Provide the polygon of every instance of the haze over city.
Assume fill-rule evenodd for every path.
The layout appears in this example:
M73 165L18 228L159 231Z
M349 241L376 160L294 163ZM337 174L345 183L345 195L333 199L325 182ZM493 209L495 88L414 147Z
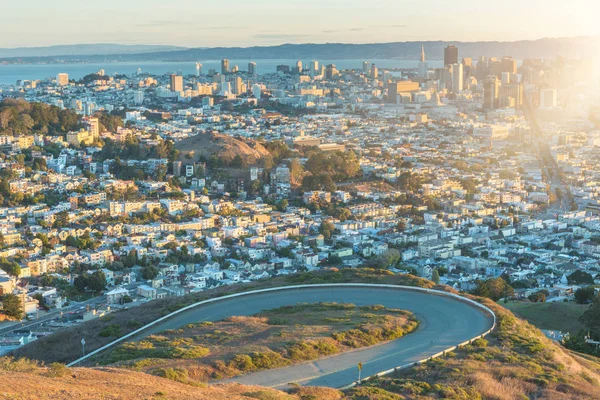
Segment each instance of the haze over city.
M563 1L559 0L533 0L481 1L477 2L436 0L424 2L401 0L384 0L373 3L361 0L259 0L255 1L231 0L226 3L210 1L176 0L167 2L160 0L106 0L101 2L28 0L3 3L0 19L3 34L0 40L0 47L23 47L89 43L158 44L189 47L250 46L289 43L321 43L330 42L359 43L442 40L455 41L505 41L537 39L547 37L564 37L598 35L600 30L596 17L600 11L597 4L588 0Z

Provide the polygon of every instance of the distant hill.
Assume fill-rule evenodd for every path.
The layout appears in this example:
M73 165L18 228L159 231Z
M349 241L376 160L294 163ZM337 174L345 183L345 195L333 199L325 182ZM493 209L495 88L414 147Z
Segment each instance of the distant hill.
M231 162L236 156L240 156L243 161L249 165L255 164L263 158L270 155L269 151L259 143L250 139L240 139L225 135L213 133L209 133L192 136L176 143L175 148L180 151L182 160L188 160L192 159L197 160L201 154L207 159L212 155L216 155L223 161L227 163Z
M0 51L0 62L11 62L30 63L43 62L47 63L58 62L104 62L127 61L183 61L214 60L223 58L240 59L299 59L303 60L368 59L379 59L390 58L415 60L419 57L422 45L424 45L428 59L443 59L443 49L448 45L455 45L459 47L459 56L477 58L481 56L491 56L500 57L509 55L518 59L533 58L554 58L558 56L577 58L592 54L597 54L600 47L600 37L574 37L572 38L547 38L531 41L495 42L419 41L387 43L357 44L330 43L324 44L284 44L276 46L200 48L183 49L173 48L152 50L152 46L147 46L143 51L136 51L132 48L123 49L119 52L113 47L110 53L101 51L103 46L116 46L118 45L96 45L100 47L86 49L86 54L74 48L69 48L69 53L65 53L66 49L54 49L53 55L43 56L39 54L35 56L20 55L20 59L7 55Z
M178 50L185 50L184 47L156 45L130 45L108 44L78 44L74 45L63 45L40 47L0 48L0 57L4 58L19 57L45 57L68 56L105 55L126 54L140 54L147 53L166 52Z

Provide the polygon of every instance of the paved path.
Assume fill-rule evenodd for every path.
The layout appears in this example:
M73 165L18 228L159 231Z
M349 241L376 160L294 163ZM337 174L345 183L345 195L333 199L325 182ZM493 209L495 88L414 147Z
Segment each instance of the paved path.
M288 383L295 382L303 385L341 387L350 384L357 379L357 362L363 362L363 377L424 359L485 332L493 325L492 317L476 307L449 297L402 289L376 288L333 288L311 288L279 291L224 300L194 308L146 330L130 340L139 340L147 336L168 329L175 329L190 323L202 321L217 321L234 315L251 315L268 309L305 302L340 302L353 303L359 306L381 304L387 307L404 309L413 312L420 321L420 327L417 331L397 340L371 347L360 349L311 362L246 375L224 381L280 388L286 387Z

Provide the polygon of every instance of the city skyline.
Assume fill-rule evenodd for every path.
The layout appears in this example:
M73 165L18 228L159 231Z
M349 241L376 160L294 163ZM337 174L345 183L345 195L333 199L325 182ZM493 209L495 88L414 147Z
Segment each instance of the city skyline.
M131 0L126 6L113 0L94 5L68 0L55 4L34 0L26 3L13 3L4 7L0 20L5 33L0 43L3 48L77 44L86 43L155 44L197 47L272 45L286 43L319 43L334 42L361 43L440 40L512 41L555 37L592 36L600 34L588 1L580 0L566 3L553 0L549 2L531 1L524 4L515 0L508 0L499 4L452 4L439 0L432 1L427 6L413 5L408 9L408 2L384 0L376 8L355 0L343 1L333 0L323 4L314 0L278 2L267 0L251 3L234 0L225 8L218 4L206 4L201 7L189 0L177 0L168 4L154 0ZM512 12L516 6L520 9L519 13Z

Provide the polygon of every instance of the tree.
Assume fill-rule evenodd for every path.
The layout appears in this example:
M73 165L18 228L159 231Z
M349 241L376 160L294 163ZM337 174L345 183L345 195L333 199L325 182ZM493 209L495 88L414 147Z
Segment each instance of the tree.
M151 280L156 278L159 274L159 270L156 266L150 265L147 266L142 268L142 271L141 269L143 279L147 280Z
M332 235L335 230L335 226L329 221L323 221L319 227L318 231L322 234L325 239L330 239Z
M66 227L69 223L69 215L68 211L64 210L59 212L55 214L55 219L53 225L54 228L61 228Z
M280 199L276 204L278 211L284 212L287 210L288 204L288 200L286 199Z
M600 296L595 296L592 303L586 311L582 315L579 319L590 331L597 340L600 336Z
M394 266L398 263L401 257L400 252L396 249L389 249L384 253L377 257L375 263L376 263L376 267L385 269Z
M107 284L106 277L103 271L95 271L90 277L88 283L88 285L89 289L97 293L105 289Z
M22 303L21 299L17 296L13 294L6 294L0 298L2 305L2 313L12 318L19 320L23 319L23 312Z
M131 250L124 259L123 264L126 268L130 268L137 264L138 259L137 252L136 250Z
M595 289L593 286L589 286L584 288L579 288L574 294L576 302L579 304L586 304L590 302L594 299L595 293Z
M541 290L536 292L529 295L528 298L531 302L539 303L543 303L546 302L547 297L549 294L549 292L545 290Z
M439 273L437 269L434 269L432 273L432 277L431 280L437 285L438 285L440 281L440 277Z
M588 273L583 271L577 270L567 277L568 283L571 284L585 284L592 285L594 284L594 280L591 274Z
M0 268L10 276L19 277L21 270L20 265L14 261L1 260L0 264Z
M502 278L498 277L484 281L479 281L477 287L474 291L474 294L480 296L489 298L494 301L498 301L502 298L509 297L514 295L514 289Z
M74 286L76 287L78 291L83 292L84 292L88 284L88 278L86 274L82 274L75 277L75 278L73 282Z

